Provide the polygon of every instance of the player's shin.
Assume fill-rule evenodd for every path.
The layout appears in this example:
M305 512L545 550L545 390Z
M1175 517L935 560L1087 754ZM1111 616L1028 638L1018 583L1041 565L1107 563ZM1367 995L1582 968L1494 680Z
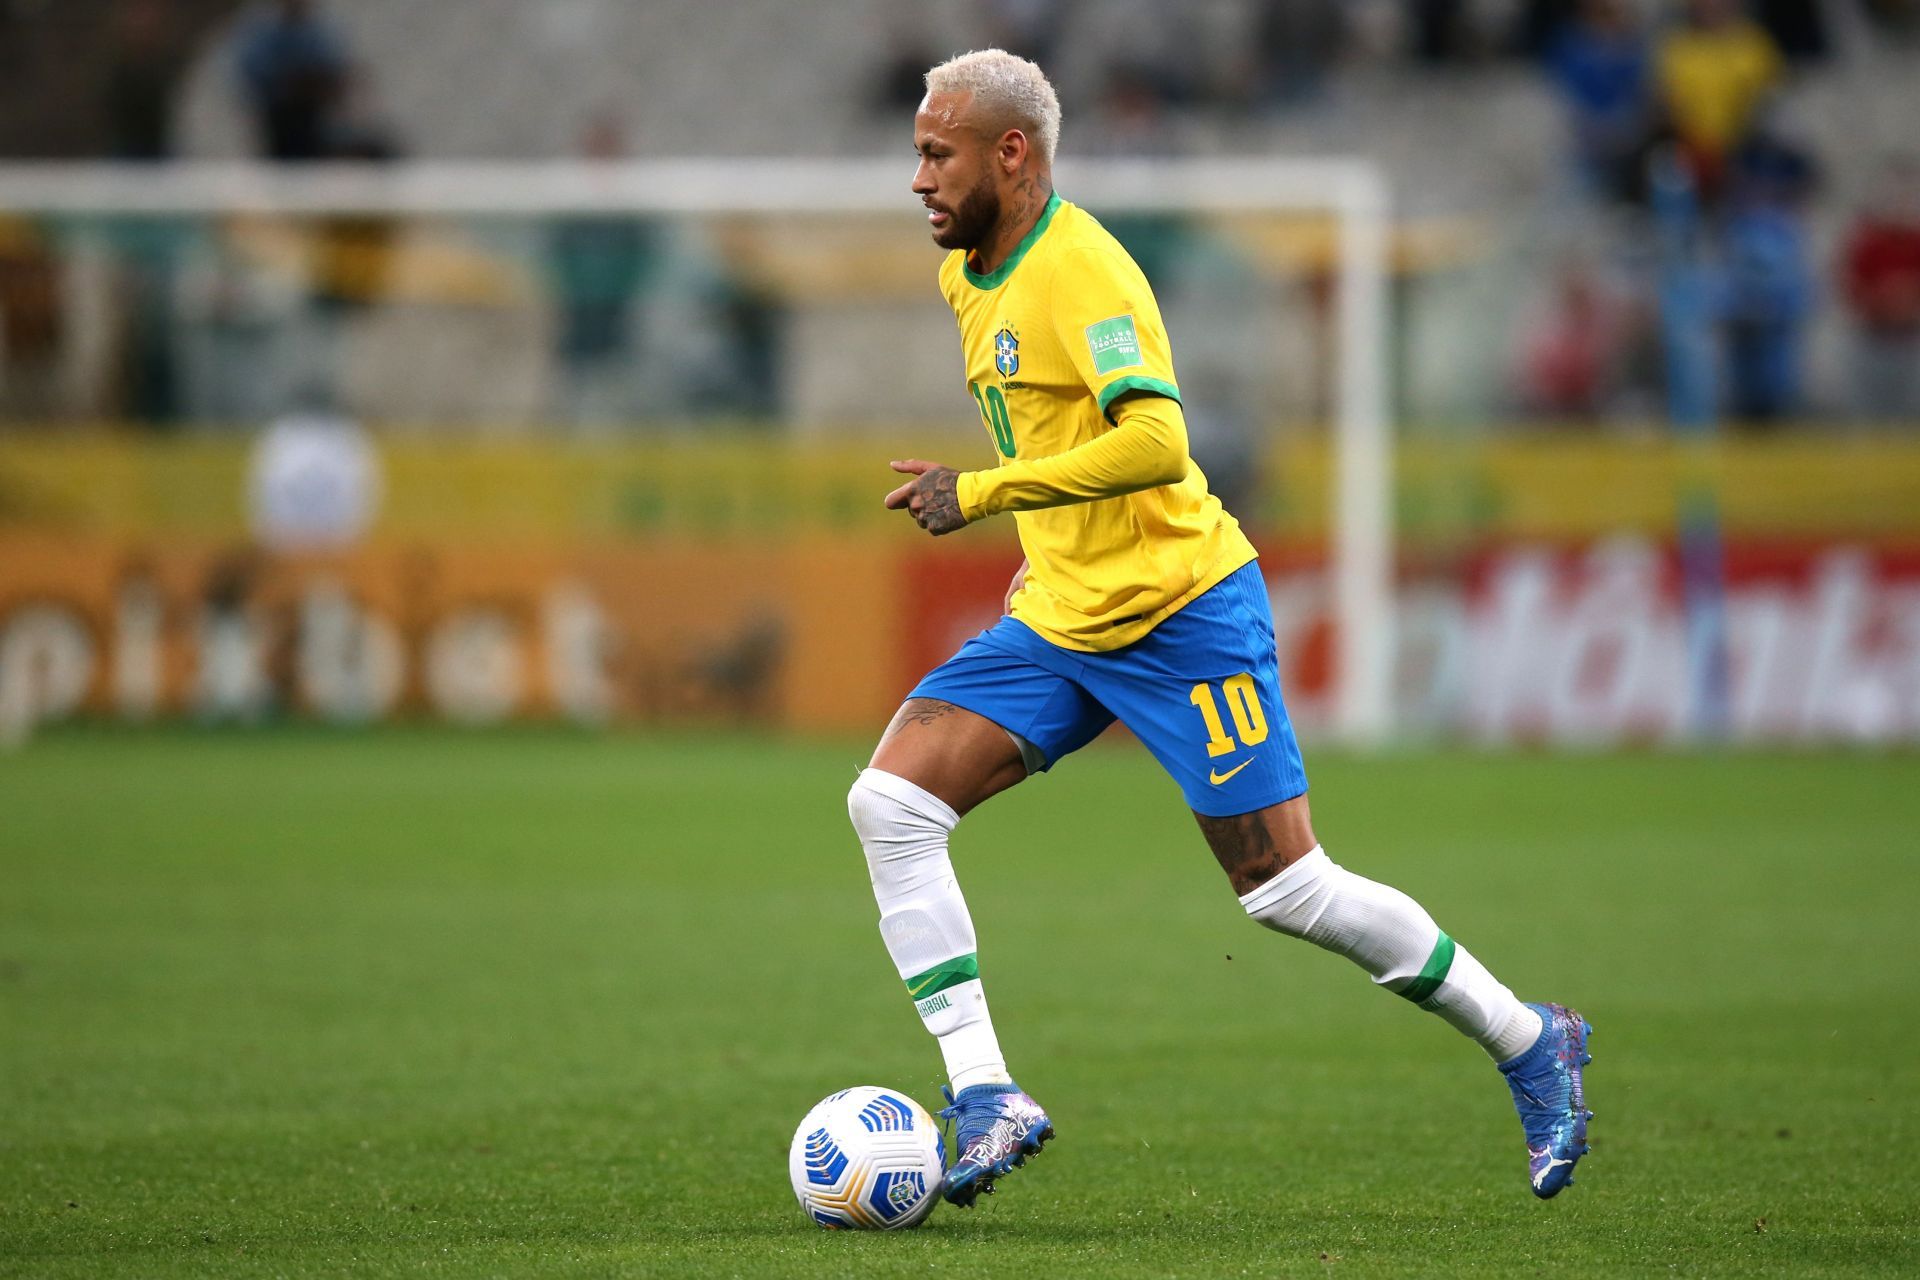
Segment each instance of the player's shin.
M1441 1017L1483 1046L1496 1061L1505 1062L1530 1048L1541 1032L1541 1019L1470 954L1445 934L1419 904L1399 890L1363 878L1333 863L1319 847L1240 899L1248 914L1262 925L1352 959L1380 984Z
M948 837L959 819L950 807L914 783L880 770L866 769L849 792L849 814L865 851L880 915L881 936L926 1028L938 1039L955 1092L973 1085L1010 1080L993 1028L978 971L974 928L949 858Z

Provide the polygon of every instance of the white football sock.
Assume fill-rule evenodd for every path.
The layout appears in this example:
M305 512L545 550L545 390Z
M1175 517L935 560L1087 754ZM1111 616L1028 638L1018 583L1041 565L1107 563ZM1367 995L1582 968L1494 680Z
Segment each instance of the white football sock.
M1542 1031L1541 1018L1442 931L1427 912L1403 892L1353 874L1332 862L1319 847L1240 899L1248 914L1263 925L1354 960L1378 983L1438 1015L1483 1046L1496 1061L1504 1063L1530 1048Z
M941 800L904 778L871 768L862 772L848 795L849 816L864 848L881 917L881 935L927 1029L937 1037L955 1092L975 1084L1011 1080L993 1028L978 971L975 932L949 858L948 838L959 816Z

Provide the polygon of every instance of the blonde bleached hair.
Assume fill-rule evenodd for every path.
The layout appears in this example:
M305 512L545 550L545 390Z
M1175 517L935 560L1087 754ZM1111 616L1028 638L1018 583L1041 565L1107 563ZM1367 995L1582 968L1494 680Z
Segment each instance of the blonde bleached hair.
M1008 128L1017 128L1027 135L1044 165L1052 165L1060 132L1061 112L1056 92L1040 68L1034 63L997 47L964 53L932 68L924 76L928 94L971 93L979 115L976 122L985 132L996 135Z

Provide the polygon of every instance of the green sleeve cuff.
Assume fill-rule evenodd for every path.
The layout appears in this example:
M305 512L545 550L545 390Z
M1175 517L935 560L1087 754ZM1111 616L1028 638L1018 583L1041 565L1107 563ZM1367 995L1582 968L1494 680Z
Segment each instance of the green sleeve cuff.
M1098 403L1102 413L1110 423L1113 419L1109 408L1115 399L1131 391L1143 391L1169 398L1177 404L1181 402L1180 393L1176 385L1170 382L1146 376L1130 376L1114 380L1098 393Z

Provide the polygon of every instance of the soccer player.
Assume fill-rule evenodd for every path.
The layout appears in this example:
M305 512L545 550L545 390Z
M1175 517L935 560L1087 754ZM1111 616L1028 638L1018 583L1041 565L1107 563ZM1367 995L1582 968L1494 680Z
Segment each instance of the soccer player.
M942 1189L949 1202L968 1206L1055 1134L1046 1112L1014 1083L994 1031L977 965L975 930L949 858L948 837L964 813L1123 721L1178 783L1247 914L1264 926L1350 958L1379 984L1449 1022L1484 1047L1505 1074L1527 1138L1531 1189L1544 1199L1567 1185L1587 1143L1582 1079L1589 1025L1560 1004L1523 1004L1407 895L1334 864L1313 835L1301 756L1281 699L1269 598L1251 545L1191 460L1168 338L1147 280L1115 238L1051 187L1061 111L1040 68L997 49L966 54L931 69L915 120L915 179L935 243L948 251L939 284L959 323L968 388L997 455L995 468L966 472L918 459L890 464L911 478L884 499L936 537L1010 511L1026 556L1006 595L1007 615L926 676L903 703L848 797L851 820L866 853L886 948L946 1062L957 1152Z

